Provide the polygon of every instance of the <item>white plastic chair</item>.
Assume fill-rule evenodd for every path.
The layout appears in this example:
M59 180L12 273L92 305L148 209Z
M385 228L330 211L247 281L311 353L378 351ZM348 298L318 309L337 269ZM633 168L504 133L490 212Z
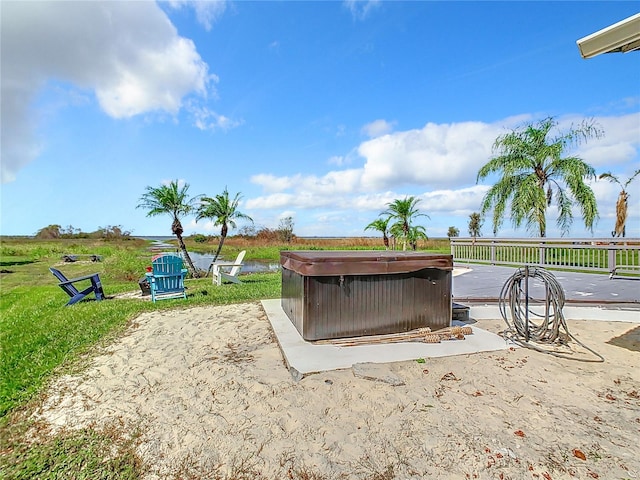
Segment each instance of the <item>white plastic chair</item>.
M213 284L221 285L223 281L228 281L234 283L241 283L238 277L241 269L243 265L242 261L246 253L243 249L238 255L233 263L217 262L213 264Z

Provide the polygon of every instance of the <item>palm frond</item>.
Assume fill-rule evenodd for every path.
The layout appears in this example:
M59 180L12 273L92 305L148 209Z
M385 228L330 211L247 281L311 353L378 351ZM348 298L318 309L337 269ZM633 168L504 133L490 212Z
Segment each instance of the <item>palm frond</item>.
M586 121L577 127L573 127L568 131L553 136L558 123L552 116L533 124L528 124L498 137L493 146L496 155L480 168L476 182L498 172L500 177L484 196L481 206L482 216L493 208L493 228L495 234L502 224L508 206L512 222L517 229L524 223L532 233L537 225L541 237L546 234L546 209L555 200L565 207L559 209L563 214L559 220L563 230L571 224L570 206L574 200L582 206L586 225L591 225L598 212L589 195L590 190L585 181L595 177L595 169L576 156L563 157L563 152L570 146L581 142L589 138L602 136L602 131L594 121ZM563 190L566 184L568 191Z

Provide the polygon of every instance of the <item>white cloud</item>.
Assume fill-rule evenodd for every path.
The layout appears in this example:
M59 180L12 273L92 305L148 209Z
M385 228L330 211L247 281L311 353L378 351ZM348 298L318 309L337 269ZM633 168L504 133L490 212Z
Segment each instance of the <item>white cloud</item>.
M374 193L359 195L353 198L351 205L355 210L366 211L382 211L386 209L388 204L400 196L397 193L389 191L379 193Z
M604 131L604 137L600 139L591 139L577 150L577 154L584 160L596 168L605 165L622 165L635 158L640 147L640 112L616 117L598 117L594 118Z
M368 137L373 138L381 136L390 133L393 129L395 122L388 122L382 119L378 119L362 127L361 132Z
M235 120L220 114L212 110L205 106L189 103L186 107L192 116L195 127L201 130L220 130L227 131L242 124L243 122L239 120Z
M212 220L201 220L197 223L195 219L191 219L187 224L183 224L184 231L189 233L196 232L205 232L211 234L219 233L220 227L215 225Z
M455 124L437 124L429 123L421 129L398 132L364 142L357 151L366 159L362 177L362 184L366 190L393 187L403 185L451 185L465 183L475 183L475 176L478 170L491 156L491 144L502 131L498 126L479 122L463 122Z
M361 173L360 169L351 169L349 170L331 171L322 177L318 177L313 175L302 175L300 174L292 176L278 177L268 174L260 174L252 176L249 180L253 183L262 186L263 190L267 192L279 192L292 189L300 194L307 194L334 195L342 193L351 193L358 190Z
M456 215L468 215L478 210L484 196L490 187L483 185L475 185L471 187L456 189L438 190L426 193L420 196L421 202L417 205L420 209L432 217L443 212L449 212Z
M181 109L184 96L194 93L204 98L208 95L213 79L191 40L181 37L163 11L153 2L17 2L3 2L1 19L2 39L2 183L13 180L17 171L36 157L38 150L31 147L35 142L35 114L30 109L39 91L51 80L93 91L102 110L112 118L125 118L148 112L166 112L174 115Z
M227 2L224 0L170 0L169 5L173 8L181 8L185 5L194 9L198 22L208 31L210 31L213 25L224 13L227 7Z
M250 181L256 185L260 185L265 192L281 192L289 189L295 186L299 182L300 174L292 177L279 177L269 174L258 174L251 176Z
M278 209L294 205L295 196L291 194L281 193L271 195L253 198L246 201L246 207L248 210L255 209Z
M333 169L322 175L297 174L283 177L267 174L254 175L252 182L262 186L267 195L247 200L247 208L261 211L290 209L307 210L305 217L315 216L314 224L300 226L301 234L318 234L323 228L328 232L339 231L365 224L384 210L389 202L411 194L421 199L419 209L432 217L424 222L430 232L432 228L441 229L441 235L447 234L445 222L466 230L470 213L478 211L483 197L491 185L491 181L476 185L477 170L492 157L492 146L496 137L535 119L530 114L507 118L493 123L467 122L452 124L427 124L421 129L392 133L361 143L358 149L363 164L361 168ZM601 149L608 149L608 159L617 161L621 170L620 176L624 181L638 166L638 114L617 117L595 118L608 133L604 139L591 141L581 146L577 153L587 161L592 161ZM602 221L600 227L608 231L619 189L616 185L600 181L589 182L595 192ZM335 212L347 213L350 218L339 225L330 225L319 222ZM565 117L559 121L561 131L582 119ZM554 235L555 221L554 210L550 208L548 217L549 233ZM576 210L573 230L579 231L583 229L580 213ZM507 218L499 234L507 234L510 224ZM340 166L342 162L335 159L330 163ZM485 230L491 230L487 219Z
M251 182L262 186L264 191L271 194L287 192L287 196L261 197L267 204L276 203L283 207L286 198L299 207L315 198L310 204L324 204L322 197L329 196L339 197L348 196L357 204L370 202L372 198L389 198L389 193L381 194L376 192L396 190L400 188L429 189L440 187L436 192L453 192L459 203L462 195L473 194L474 198L477 192L486 190L486 184L467 189L471 185L475 185L477 172L492 156L492 145L497 136L521 125L524 116L508 118L492 124L477 122L464 122L453 124L437 124L429 123L420 129L392 133L361 143L357 151L364 160L363 167L329 171L322 176L297 174L283 177L266 174L253 175ZM621 163L636 157L639 140L633 124L638 115L629 115L624 117L602 119L605 126L616 133L597 142L604 142L588 150L592 158L600 149L608 149L611 155L615 154ZM330 163L340 166L345 162L340 157L334 157Z
M345 163L346 159L346 157L342 156L333 156L328 159L328 164L332 165L341 166Z
M344 0L343 4L351 13L354 19L358 20L362 20L366 19L369 14L376 8L381 4L380 0Z

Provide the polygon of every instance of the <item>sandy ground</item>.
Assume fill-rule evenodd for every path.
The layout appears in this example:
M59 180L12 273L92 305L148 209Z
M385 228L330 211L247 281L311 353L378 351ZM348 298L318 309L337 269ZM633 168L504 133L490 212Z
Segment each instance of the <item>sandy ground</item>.
M58 430L119 424L127 431L142 431L138 452L150 469L147 479L184 478L289 478L328 479L341 478L384 479L426 478L441 479L564 479L569 478L640 479L640 326L623 322L569 321L570 333L606 358L603 364L564 359L522 348L384 365L390 375L402 379L401 385L357 377L351 369L311 375L297 382L289 374L261 304L253 303L221 307L200 307L180 311L144 313L132 323L126 335L98 353L87 369L78 375L60 377L51 387L35 417L49 426L52 435ZM475 325L495 333L505 328L502 320L480 321Z

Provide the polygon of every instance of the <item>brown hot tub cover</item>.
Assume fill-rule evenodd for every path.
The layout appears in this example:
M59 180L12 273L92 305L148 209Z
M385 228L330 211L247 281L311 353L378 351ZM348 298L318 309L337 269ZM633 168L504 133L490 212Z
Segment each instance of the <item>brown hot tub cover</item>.
M451 255L416 252L376 251L356 251L281 251L281 261L282 267L306 277L345 275L365 275L411 273L427 268L435 268L448 271L453 270L453 260Z

